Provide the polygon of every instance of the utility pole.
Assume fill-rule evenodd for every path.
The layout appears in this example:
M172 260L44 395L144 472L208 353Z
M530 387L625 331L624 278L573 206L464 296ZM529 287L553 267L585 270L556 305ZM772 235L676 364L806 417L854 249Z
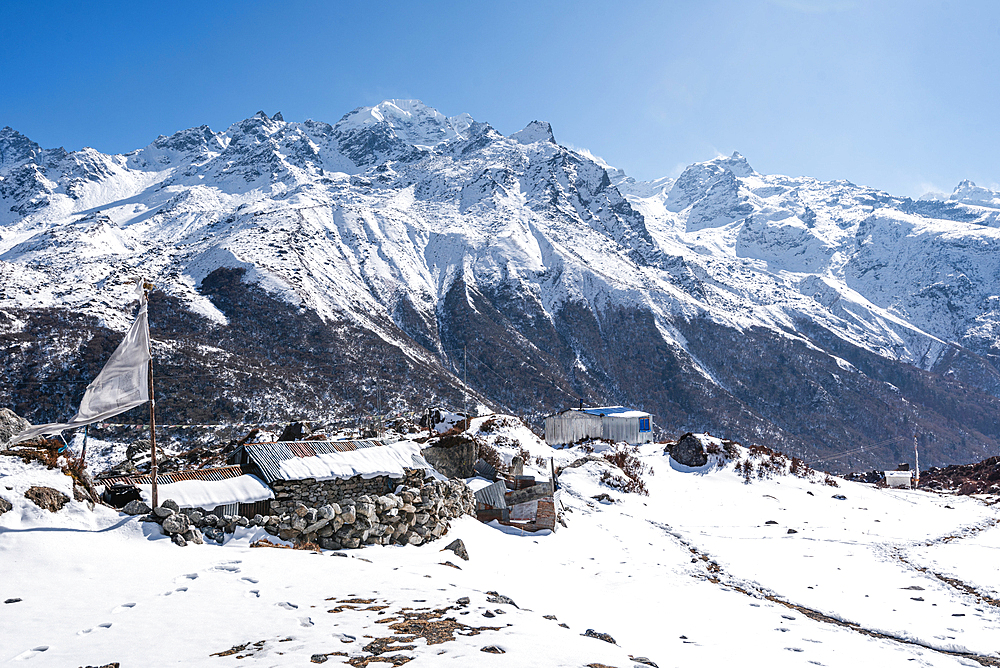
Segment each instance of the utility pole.
M918 444L918 439L916 434L914 434L914 442L915 464L915 475L914 488L918 487L919 483L920 471L919 463Z

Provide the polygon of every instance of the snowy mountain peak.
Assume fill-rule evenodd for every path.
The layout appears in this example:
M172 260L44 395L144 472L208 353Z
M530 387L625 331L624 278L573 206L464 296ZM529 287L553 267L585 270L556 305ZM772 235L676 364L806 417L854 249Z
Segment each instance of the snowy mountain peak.
M954 201L994 208L1000 208L1000 193L983 187L977 186L972 180L966 179L958 184L948 199Z
M738 177L748 177L757 174L749 164L745 157L738 152L734 152L730 157L720 157L713 161L728 170Z
M37 155L40 150L40 146L23 135L7 126L0 130L0 168L22 162L33 155Z
M335 129L344 132L381 125L388 127L393 135L408 144L415 146L433 146L457 138L465 138L465 134L474 121L467 112L450 118L417 100L390 99L371 107L360 107L346 115L336 124Z
M543 142L556 143L554 137L551 126L548 122L540 121L532 121L522 130L512 134L510 138L522 144L530 144L542 141Z

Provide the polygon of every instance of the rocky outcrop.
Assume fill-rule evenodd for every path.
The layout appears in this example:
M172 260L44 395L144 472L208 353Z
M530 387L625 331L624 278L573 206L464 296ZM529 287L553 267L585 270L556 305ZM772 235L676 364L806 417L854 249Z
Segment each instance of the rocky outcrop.
M0 447L6 446L13 437L21 431L31 426L31 423L19 416L11 410L7 408L0 408Z
M53 512L57 512L63 508L70 500L68 496L61 492L53 488L41 486L32 486L24 494L25 497L41 508Z
M477 442L470 437L460 434L453 434L439 438L421 451L422 456L441 474L450 478L468 478L474 476L473 468L479 456L479 450Z

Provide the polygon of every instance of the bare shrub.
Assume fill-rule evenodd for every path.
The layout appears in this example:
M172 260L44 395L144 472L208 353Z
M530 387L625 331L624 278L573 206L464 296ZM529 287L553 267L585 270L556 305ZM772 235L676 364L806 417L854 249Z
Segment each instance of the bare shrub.
M614 488L627 492L633 492L643 495L649 495L642 476L648 471L648 467L642 463L636 455L637 448L626 446L617 446L613 449L602 454L604 459L618 468L624 474L624 479L607 470L602 472L601 481Z

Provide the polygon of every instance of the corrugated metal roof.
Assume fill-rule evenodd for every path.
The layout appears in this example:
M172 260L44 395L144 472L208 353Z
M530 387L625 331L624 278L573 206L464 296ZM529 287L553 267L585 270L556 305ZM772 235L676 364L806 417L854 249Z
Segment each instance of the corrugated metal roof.
M473 471L477 476L489 479L494 480L498 477L498 473L495 467L481 458L474 463Z
M265 480L269 484L277 480L285 479L280 470L281 462L297 458L304 458L325 454L349 452L365 448L385 446L385 442L375 439L352 441L287 441L244 444L241 448L247 456L259 469ZM239 455L239 449L230 456L230 461Z
M242 467L237 466L229 466L191 470L159 474L156 478L157 484L168 484L186 480L192 480L215 481L236 478L243 475ZM118 484L135 485L144 484L148 485L152 484L152 477L148 475L136 475L132 476L118 476L99 479L94 482L107 486Z
M482 503L492 508L499 509L506 508L505 494L507 490L505 482L501 480L480 489L474 492L477 503Z

